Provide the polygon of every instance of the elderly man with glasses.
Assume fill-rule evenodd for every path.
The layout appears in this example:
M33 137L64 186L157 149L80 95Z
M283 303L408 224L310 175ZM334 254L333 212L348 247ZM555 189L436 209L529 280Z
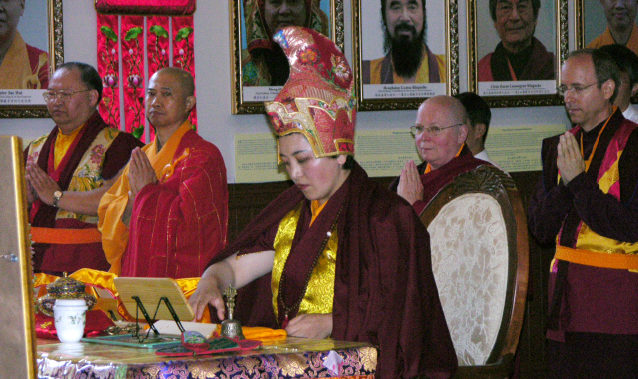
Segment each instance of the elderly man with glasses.
M52 77L44 96L49 114L56 124L51 132L31 142L25 151L26 177L34 256L34 270L55 274L74 271L86 267L108 271L109 265L102 250L101 236L96 227L99 200L116 178L121 168L127 163L133 149L143 144L131 135L107 126L96 109L102 95L102 80L93 66L77 62L69 62L59 67Z
M565 133L544 140L542 148L543 173L535 194L530 201L528 218L530 230L540 243L556 246L549 277L548 355L551 377L597 377L622 378L635 377L638 372L638 139L637 124L625 119L620 109L613 105L619 86L619 69L608 54L599 50L586 49L572 52L562 67L561 84L557 91L564 97L565 106L574 127Z
M418 215L423 211L429 202L439 191L444 186L449 183L460 174L471 170L487 162L474 158L471 151L465 144L469 128L469 119L462 103L456 98L449 96L435 96L423 102L419 108L415 125L409 128L415 139L417 151L423 163L417 166L414 161L408 161L402 171L400 176L391 186L402 197L412 204Z

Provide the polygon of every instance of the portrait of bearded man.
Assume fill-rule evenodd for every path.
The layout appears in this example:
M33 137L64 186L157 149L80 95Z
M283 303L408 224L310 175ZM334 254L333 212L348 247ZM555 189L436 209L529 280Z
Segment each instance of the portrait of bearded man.
M380 0L381 26L383 33L383 50L386 56L371 60L363 60L361 70L363 84L394 84L417 83L440 83L446 81L446 56L434 54L427 45L427 31L426 0Z

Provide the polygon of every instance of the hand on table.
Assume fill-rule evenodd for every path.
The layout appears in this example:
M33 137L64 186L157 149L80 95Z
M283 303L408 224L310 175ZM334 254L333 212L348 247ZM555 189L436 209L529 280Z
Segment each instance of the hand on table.
M225 305L223 297L218 287L216 279L213 277L207 277L204 275L200 280L194 294L190 297L188 301L194 312L196 320L200 320L202 317L205 310L210 303L217 311L217 315L220 321L225 319Z
M285 329L288 335L298 337L321 339L331 336L333 324L332 314L304 314L297 316L288 322L288 324Z

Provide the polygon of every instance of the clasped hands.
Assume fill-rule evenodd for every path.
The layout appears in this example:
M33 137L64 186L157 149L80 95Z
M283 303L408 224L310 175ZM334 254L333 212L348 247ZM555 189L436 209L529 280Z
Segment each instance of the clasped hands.
M557 165L562 179L565 184L566 185L577 176L586 170L586 166L578 143L574 135L569 132L567 132L560 136L557 148Z
M424 192L424 187L422 183L421 178L414 160L409 160L405 165L400 175L397 190L397 194L412 204L419 200L423 200Z
M132 152L129 164L129 171L128 176L131 193L134 198L140 190L147 185L157 183L158 180L154 170L146 154L137 146Z
M295 317L289 321L285 328L288 335L292 336L319 339L329 337L332 332L333 323L332 314L303 314ZM221 320L225 319L225 304L219 287L215 278L203 276L198 284L197 290L189 299L189 303L194 311L196 320L201 319L208 304L212 305L217 312L217 317Z
M28 189L27 192L28 203L32 203L39 198L40 200L48 205L52 205L54 199L53 195L55 191L59 191L60 187L57 182L52 179L45 171L35 164L29 163L26 167L25 177Z

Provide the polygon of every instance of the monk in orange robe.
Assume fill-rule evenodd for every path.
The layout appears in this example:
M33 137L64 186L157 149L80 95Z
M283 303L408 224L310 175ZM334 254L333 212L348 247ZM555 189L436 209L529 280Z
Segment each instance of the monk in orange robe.
M188 120L188 115L195 105L193 77L188 73L177 68L164 68L151 76L146 95L146 114L156 133L155 140L141 149L134 149L129 163L118 180L102 198L98 209L99 219L98 227L102 233L102 244L112 272L122 276L185 278L201 275L208 262L225 246L227 233L228 197L225 166L222 156L216 146L206 141L196 133Z

